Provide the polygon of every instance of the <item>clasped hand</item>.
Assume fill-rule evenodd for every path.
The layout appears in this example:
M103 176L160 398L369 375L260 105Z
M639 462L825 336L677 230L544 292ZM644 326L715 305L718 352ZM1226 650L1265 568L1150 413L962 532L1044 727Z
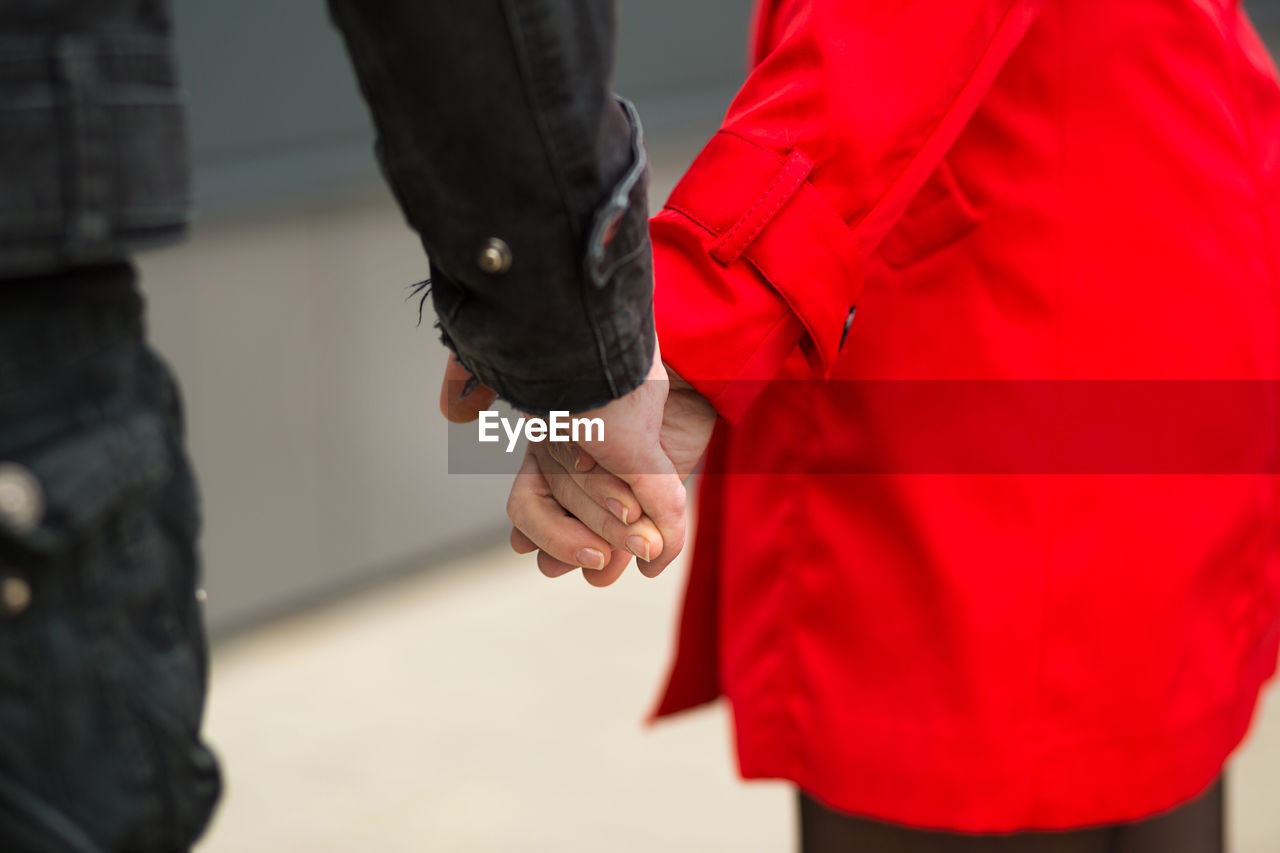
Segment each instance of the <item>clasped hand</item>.
M507 512L513 526L509 543L518 554L537 552L537 565L544 575L555 578L581 568L588 583L605 587L619 578L634 555L641 572L650 578L660 573L682 551L686 536L686 490L683 482L693 470L708 444L717 415L711 405L689 385L664 367L657 346L647 379L637 389L595 410L574 414L604 421L603 438L591 441L529 443L508 497ZM463 398L456 394L470 376L451 355L442 386L441 410L451 422L471 422L494 401L494 392L482 387Z

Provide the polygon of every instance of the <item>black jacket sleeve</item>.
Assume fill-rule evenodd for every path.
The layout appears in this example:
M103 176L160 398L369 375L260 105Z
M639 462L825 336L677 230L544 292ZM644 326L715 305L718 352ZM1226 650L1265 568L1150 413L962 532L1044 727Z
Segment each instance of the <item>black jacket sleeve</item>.
M639 122L632 107L610 93L615 19L614 0L328 0L332 15L344 37L377 129L379 161L406 216L422 240L430 260L433 301L444 340L473 374L517 407L532 411L588 409L628 392L644 379L653 355L652 274L646 210L647 168Z

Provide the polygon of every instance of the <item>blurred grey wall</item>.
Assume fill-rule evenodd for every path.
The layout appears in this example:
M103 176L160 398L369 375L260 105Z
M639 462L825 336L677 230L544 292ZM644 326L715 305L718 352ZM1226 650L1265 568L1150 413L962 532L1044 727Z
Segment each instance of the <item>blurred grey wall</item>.
M176 0L178 37L185 81L191 97L191 117L200 204L213 211L373 177L370 124L338 37L328 22L323 0L220 0ZM650 133L662 134L721 110L743 75L750 0L627 0L621 4L615 90L638 102Z
M1267 36L1274 49L1280 39L1280 0L1247 0L1245 5L1259 29Z
M510 477L448 475L444 424L435 407L445 354L427 320L420 329L406 287L428 273L421 249L377 176L368 117L322 0L175 0L181 69L189 96L198 207L201 212L191 242L141 258L153 339L178 372L186 393L191 448L201 477L206 523L204 543L210 622L217 634L356 586L506 536L504 505ZM616 89L638 101L652 150L668 166L655 182L655 198L713 130L743 74L749 5L745 0L629 0L622 5Z

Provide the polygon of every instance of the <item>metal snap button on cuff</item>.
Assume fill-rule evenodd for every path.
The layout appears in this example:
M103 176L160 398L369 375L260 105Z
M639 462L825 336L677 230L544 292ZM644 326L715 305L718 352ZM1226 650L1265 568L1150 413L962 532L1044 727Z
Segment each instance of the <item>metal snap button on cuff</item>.
M29 583L24 577L8 574L0 578L0 607L2 607L6 616L17 616L27 610L30 605L32 597L32 591Z
M0 462L0 524L21 532L27 532L37 527L41 522L44 511L44 495L39 481L28 469L18 464L9 462Z
M501 239L494 237L489 239L485 246L481 251L478 257L478 266L484 273L495 274L504 273L510 269L513 259L510 247Z

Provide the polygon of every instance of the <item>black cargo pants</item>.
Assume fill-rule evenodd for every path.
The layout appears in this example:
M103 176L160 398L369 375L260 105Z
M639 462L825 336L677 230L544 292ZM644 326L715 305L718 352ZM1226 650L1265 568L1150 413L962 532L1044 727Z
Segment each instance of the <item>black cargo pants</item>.
M207 674L207 650L198 595L198 498L184 447L179 393L168 370L144 342L142 302L131 265L119 264L33 279L0 281L0 851L100 853L188 850L208 821L221 787L217 764L199 735Z

